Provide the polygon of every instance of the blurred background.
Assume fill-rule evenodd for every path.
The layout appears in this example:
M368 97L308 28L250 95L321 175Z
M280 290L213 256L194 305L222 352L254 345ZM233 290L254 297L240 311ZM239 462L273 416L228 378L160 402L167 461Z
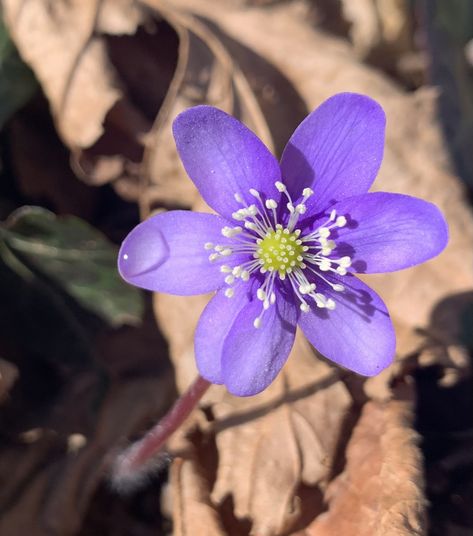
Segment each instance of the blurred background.
M473 534L473 396L470 359L473 348L473 46L473 2L467 0L111 0L1 0L0 35L0 535L5 536L114 536L288 534L310 535L418 534L464 536ZM200 209L203 203L179 164L169 128L177 112L199 103L213 104L241 118L279 155L297 123L323 100L338 91L360 91L380 101L388 116L386 157L376 188L416 195L436 202L446 213L452 236L449 251L427 268L378 280L375 286L386 300L398 328L398 363L383 378L370 382L343 374L332 380L335 386L309 391L303 411L291 397L242 403L212 393L183 435L175 461L152 474L137 490L119 491L109 484L108 470L115 454L156 421L193 377L192 330L204 302L156 297L122 283L116 271L117 248L127 232L154 211L176 208ZM282 406L312 415L324 389L327 407L338 407L333 440L323 444L324 458L310 476L302 469L272 497L272 472L261 474L259 492L235 489L224 468L247 453L241 445L249 437L264 437L270 457L278 442L266 440L270 420ZM397 503L375 503L380 494L343 495L340 477L359 483L354 461L356 445L362 445L362 458L371 459L379 472L371 477L375 489L398 489ZM397 429L407 440L383 446L376 437L360 441L366 423L384 424L380 435ZM398 447L412 466L406 472L392 460ZM295 436L300 451L315 449L304 432ZM412 489L399 487L381 471L413 482ZM374 533L379 508L387 515ZM279 452L274 471L285 465L283 452ZM323 374L337 374L323 362ZM229 423L244 408L246 417Z

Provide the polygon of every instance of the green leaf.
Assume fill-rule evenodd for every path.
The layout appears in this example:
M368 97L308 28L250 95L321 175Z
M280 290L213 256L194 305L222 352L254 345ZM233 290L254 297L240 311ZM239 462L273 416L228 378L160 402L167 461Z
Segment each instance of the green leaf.
M116 265L118 248L92 226L74 216L58 217L48 210L38 207L24 207L12 213L3 230L4 239L9 248L17 254L34 269L46 276L73 297L81 306L94 313L114 327L125 323L136 324L140 322L143 312L143 297L140 291L124 283L118 274Z
M10 38L1 18L0 19L0 129L2 129L5 123L14 113L18 109L28 101L36 90L38 86L35 78L32 72L23 62Z

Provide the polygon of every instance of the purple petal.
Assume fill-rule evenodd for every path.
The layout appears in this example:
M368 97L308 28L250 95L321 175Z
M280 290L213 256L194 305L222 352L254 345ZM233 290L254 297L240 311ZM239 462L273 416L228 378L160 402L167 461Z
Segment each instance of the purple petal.
M338 278L330 277L335 281L343 284L347 289L343 292L333 292L330 296L336 303L336 308L332 311L325 309L318 309L314 306L309 312L300 315L299 324L309 341L322 355L345 368L365 376L372 376L377 374L392 363L395 350L395 333L386 306L378 295L365 284L352 275Z
M352 93L342 93L332 97L324 102L301 123L290 139L284 151L281 161L283 180L294 198L298 198L304 187L312 187L314 194L307 203L309 211L325 208L334 202L356 195L367 192L376 176L382 160L384 145L385 117L383 109L373 100L365 96Z
M196 185L207 204L217 212L229 219L235 211L243 206L236 201L234 196L237 192L249 204L255 203L255 199L249 192L250 188L277 200L281 197L273 183L282 179L278 162L258 137L239 121L219 109L208 106L197 106L179 114L173 124L173 131L178 151L187 173Z
M130 232L122 244L119 255L118 266L121 275L127 282L145 289L179 295L201 294L213 291L222 286L225 275L220 272L221 261L210 262L208 258L211 251L205 250L204 245L208 242L219 244L226 240L221 234L221 229L227 222L217 215L196 213L188 211L171 211L156 215L143 222ZM227 261L232 260L237 263L240 259L234 255L224 259Z
M250 396L258 393L265 389L275 378L286 361L294 342L298 313L298 309L279 292L276 301L262 316L262 325L258 328L254 327L253 322L260 314L262 310L262 302L258 300L252 301L241 310L224 342L222 362L222 371L224 382L229 392L238 396Z
M242 308L248 304L250 299L249 284L241 284L234 287L235 293L232 298L225 297L224 290L218 291L205 308L198 322L195 335L195 355L198 369L201 376L213 383L219 384L224 383L221 370L222 352L225 339Z
M347 226L337 230L336 243L341 245L334 251L333 256L349 255L352 259L352 266L355 272L374 273L395 271L421 263L439 254L445 247L448 241L448 229L444 217L435 205L417 198L399 194L376 192L362 195L347 199L333 206L338 215L347 216Z

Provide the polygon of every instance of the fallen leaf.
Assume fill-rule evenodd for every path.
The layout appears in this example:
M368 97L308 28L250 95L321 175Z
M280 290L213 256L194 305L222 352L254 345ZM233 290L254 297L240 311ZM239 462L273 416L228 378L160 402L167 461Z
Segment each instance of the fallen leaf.
M412 386L403 386L401 396L386 403L368 402L364 407L359 420L354 429L346 450L346 465L344 471L328 487L325 498L328 503L328 511L320 516L305 530L293 535L302 536L331 536L338 534L349 536L403 536L424 535L426 530L425 510L426 506L423 490L422 457L418 447L419 437L413 430L414 401L414 390Z
M23 105L27 102L38 88L36 81L32 73L28 68L21 60L12 42L9 37L3 22L0 19L0 129L2 129L9 118Z
M445 363L453 338L440 331L435 341L428 333L435 304L453 294L466 292L473 286L473 253L470 247L473 237L473 221L457 179L453 176L435 116L435 93L428 89L408 95L370 68L362 65L349 45L316 31L308 25L301 6L280 5L263 9L214 4L203 0L181 0L176 4L198 15L218 36L251 84L279 150L291 135L292 125L273 112L279 106L290 110L302 100L308 110L312 110L326 98L339 91L354 91L369 94L385 107L388 120L386 154L376 186L376 190L395 191L421 197L436 203L447 216L451 234L450 245L440 258L404 272L365 278L385 299L394 318L399 336L398 363L435 350L437 363ZM299 346L276 382L265 392L252 399L233 398L217 387L210 390L203 403L206 415L211 414L210 423L205 424L197 415L188 426L198 427L211 438L214 434L218 451L214 485L206 503L218 508L223 519L222 505L229 499L236 519L250 521L252 534L282 534L301 523L308 508L314 518L322 512L322 504L314 503L311 507L298 498L300 486L306 484L323 491L326 480L331 478L339 438L349 431L350 422L343 419L349 412L350 399L336 372L307 354L303 357ZM193 330L206 299L201 297L187 298L160 295L155 298L157 318L168 340L180 390L185 389L196 373L192 348ZM335 374L334 383L313 392L298 403L291 397L295 384L322 376ZM367 383L366 392L375 398L388 399L392 396L391 381L408 371L395 365L377 385ZM266 82L265 75L272 72L260 67L267 63L283 75L291 97L278 102L279 92L271 92L272 78ZM311 416L323 423L333 415L335 420L321 431L311 420ZM419 487L419 518L423 516L424 508L422 489ZM413 443L407 450L415 457L419 453ZM195 197L193 209L202 209L202 203ZM297 414L305 399L300 423ZM414 434L406 422L406 434ZM149 5L158 5L155 0L146 0ZM450 358L452 370L459 368ZM221 425L222 420L231 424L228 428ZM459 307L451 314L461 314Z
M176 458L172 466L170 480L173 492L172 502L173 506L173 536L191 536L197 534L205 534L209 536L225 536L226 532L221 526L216 509L208 501L209 493L208 484L199 469L199 462L195 459L189 457L185 459Z
M18 378L19 374L18 368L8 361L0 358L0 404L2 404L8 397L10 391L14 385Z
M174 33L169 32L140 5L129 0L92 0L85 2L76 2L36 0L25 2L18 0L3 0L1 4L3 17L12 38L21 56L34 72L49 102L59 135L72 152L72 161L76 174L88 182L96 185L127 177L131 184L139 182L137 169L143 156L146 135L149 131L158 112L174 68L173 54L160 55L162 45L167 45L172 49L176 42ZM130 49L141 56L139 62L130 62Z

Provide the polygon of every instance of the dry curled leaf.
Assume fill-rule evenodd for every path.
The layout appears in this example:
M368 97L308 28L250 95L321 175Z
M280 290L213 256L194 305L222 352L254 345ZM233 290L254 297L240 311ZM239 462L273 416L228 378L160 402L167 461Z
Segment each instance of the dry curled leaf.
M361 65L348 45L316 31L308 25L300 6L286 5L263 9L214 4L205 0L180 0L174 4L199 15L199 24L206 23L228 50L250 83L279 150L290 135L293 126L278 109L282 108L311 110L332 94L342 91L355 91L371 95L385 107L388 120L386 154L375 189L401 192L434 201L445 212L450 224L451 242L441 258L404 272L369 278L370 283L385 299L393 315L399 335L398 361L435 349L437 362L445 363L453 339L440 330L434 340L429 334L432 312L436 304L450 295L465 292L473 285L473 276L469 268L473 263L473 253L467 244L473 240L473 222L457 180L452 176L440 132L435 119L435 95L426 90L408 95L373 70ZM299 347L276 382L264 393L253 399L234 399L217 387L210 391L203 403L213 419L210 424L197 417L191 422L210 438L215 434L217 468L206 477L214 480L205 499L222 516L229 499L235 519L249 521L252 534L282 534L308 516L316 517L321 513L321 504L297 498L302 482L323 491L325 479L330 478L339 438L349 430L350 423L341 417L348 412L349 399L344 385L338 380L296 401L291 393L307 381L335 373ZM184 390L196 373L192 348L193 330L206 299L163 296L156 296L156 314L169 342L179 387ZM366 391L376 398L389 398L392 373L404 374L394 367L377 385ZM422 490L418 487L418 516L422 518L424 506ZM274 77L275 69L284 78L284 84ZM413 442L409 451L415 457L418 453ZM196 198L193 208L198 209L202 203ZM406 420L406 435L413 434ZM150 6L158 3L154 0L146 0ZM450 364L455 371L459 364Z
M344 471L328 487L325 497L328 504L328 511L317 518L316 521L296 536L332 536L336 534L347 536L420 536L425 534L426 527L425 512L426 502L423 492L422 457L417 445L419 437L413 430L413 386L403 386L403 396L385 403L369 402L365 405L346 449L346 465Z
M3 15L11 36L24 60L33 70L49 103L58 133L72 154L72 164L77 175L93 185L128 177L128 182L137 182L136 170L143 157L146 135L150 130L161 104L174 68L173 54L161 54L163 47L176 48L176 35L138 3L127 0L90 0L79 2L36 0L25 2L18 0L2 0ZM139 61L131 60L136 54L140 57Z

